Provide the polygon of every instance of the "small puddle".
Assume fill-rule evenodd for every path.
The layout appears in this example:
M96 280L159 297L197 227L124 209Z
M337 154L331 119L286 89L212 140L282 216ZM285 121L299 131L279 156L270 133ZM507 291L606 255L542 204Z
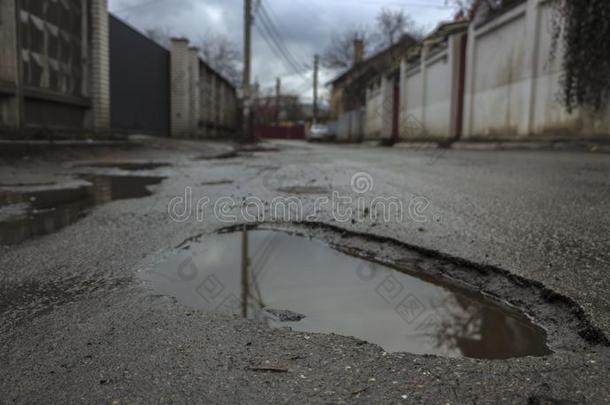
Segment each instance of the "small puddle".
M244 152L257 153L264 153L279 152L280 148L279 147L261 144L251 144L249 145L243 145L240 147L240 151Z
M546 333L517 310L494 302L475 292L455 287L440 279L425 281L385 266L353 257L338 251L321 242L278 231L256 230L214 235L189 244L142 275L159 293L176 297L184 304L195 308L237 314L245 317L264 320L272 327L289 326L297 331L329 333L351 336L380 345L385 351L490 359L501 359L526 356L542 356L551 353L546 344Z
M52 233L76 221L85 215L88 209L111 201L144 197L153 194L147 187L161 183L163 177L121 176L99 175L84 175L80 177L89 183L67 188L37 188L27 187L21 189L0 190L0 244L9 245L16 244L33 237Z
M171 164L163 162L81 162L73 165L73 167L78 168L116 169L120 170L129 171L147 171L154 170L159 168L163 168L170 167Z
M239 155L237 151L232 150L232 151L223 152L219 154L207 156L208 155L203 155L195 158L195 160L226 160L235 158L239 157Z
M329 187L313 186L293 186L289 187L280 187L277 191L284 194L299 195L326 195L331 193L331 189Z

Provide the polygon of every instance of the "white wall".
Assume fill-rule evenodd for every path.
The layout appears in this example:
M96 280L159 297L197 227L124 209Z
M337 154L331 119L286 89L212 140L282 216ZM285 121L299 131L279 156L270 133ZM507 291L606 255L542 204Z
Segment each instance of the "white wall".
M458 101L455 96L459 82L459 63L461 56L460 46L463 33L457 33L449 36L444 44L439 44L432 49L425 44L419 58L409 63L403 61L401 68L401 97L400 138L404 140L442 140L450 138L455 132L455 117L454 110Z
M531 137L545 137L610 135L610 114L592 114L580 110L569 115L559 100L562 51L558 49L555 59L550 58L552 38L552 12L550 2L543 0L530 0L482 25L475 21L471 26L469 32L467 74L464 119L464 138L498 138L521 139Z
M357 142L363 139L365 128L365 108L361 108L346 112L345 112L337 119L336 132L337 140L341 142Z
M375 83L373 88L368 88L366 94L366 116L365 135L365 139L370 140L381 139L383 108L382 83L378 82Z
M535 64L536 71L534 108L533 121L533 133L548 134L567 132L578 132L583 123L579 114L569 114L560 102L558 95L560 91L561 65L563 53L563 48L558 45L554 59L549 57L552 47L552 37L548 34L552 29L553 9L548 5L541 5L539 17L539 50Z
M392 136L394 107L394 86L397 80L393 75L389 75L382 74L376 80L367 90L366 95L366 117L365 132L364 136L365 140L389 140Z
M423 75L420 62L418 66L412 67L407 66L407 70L405 74L406 79L401 90L402 97L401 102L401 114L400 137L406 139L413 139L423 135L421 132L421 126L414 127L412 124L416 123L421 123L424 121L423 98L424 94L423 83Z
M451 67L447 50L445 50L439 55L432 58L430 62L426 61L426 71L427 77L425 81L424 92L425 107L423 119L423 124L427 135L436 138L445 138L449 136L450 131L452 78L453 74Z
M524 60L527 35L525 5L499 18L498 25L490 23L481 30L471 30L469 45L472 59L468 65L469 78L468 85L470 90L467 105L470 111L469 124L466 134L477 134L490 137L505 137L527 133L528 124L527 120L528 82L524 64Z

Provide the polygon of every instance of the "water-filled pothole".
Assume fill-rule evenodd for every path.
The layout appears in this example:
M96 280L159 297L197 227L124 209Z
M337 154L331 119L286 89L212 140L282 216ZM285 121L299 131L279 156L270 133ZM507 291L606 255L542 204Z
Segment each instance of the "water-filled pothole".
M148 187L161 183L163 177L123 176L97 175L85 175L81 177L87 182L64 188L56 187L49 188L23 187L0 190L0 244L8 245L15 244L32 237L52 233L74 222L83 216L89 208L112 201L118 200L144 197L152 194Z
M86 168L109 169L117 169L127 171L148 171L157 169L162 168L170 167L172 164L165 162L152 162L148 161L144 162L136 161L128 161L126 162L82 162L74 163L71 167L78 168Z
M443 279L421 279L380 264L347 255L322 242L279 231L254 230L213 235L186 244L180 252L154 266L142 275L159 293L176 297L183 303L196 308L237 314L250 318L263 319L274 327L289 326L295 330L339 334L354 337L380 345L387 351L492 359L546 355L550 353L546 343L546 333L518 310L491 300L478 293L453 286Z

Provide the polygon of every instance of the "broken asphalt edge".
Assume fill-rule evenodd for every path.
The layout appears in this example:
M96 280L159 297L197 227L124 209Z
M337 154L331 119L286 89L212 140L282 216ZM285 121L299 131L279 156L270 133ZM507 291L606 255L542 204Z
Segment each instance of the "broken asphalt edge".
M420 278L432 277L436 276L459 289L480 293L497 302L523 311L546 330L549 347L554 350L580 351L590 349L596 346L610 347L610 340L601 329L594 325L590 317L576 301L569 297L556 292L539 281L529 279L502 268L491 265L477 263L430 249L409 244L393 238L370 233L348 230L331 224L320 222L303 221L299 222L268 222L237 224L221 227L215 230L198 234L184 240L174 249L180 249L209 235L231 233L246 230L272 230L288 232L299 236L313 238L329 243L332 248L349 255L390 267L398 271ZM349 238L356 239L360 243L381 245L395 249L396 254L408 252L415 256L404 262L404 255L397 260L374 251L372 247L351 246L347 243L341 242ZM423 260L432 264L429 268L424 268L420 265Z

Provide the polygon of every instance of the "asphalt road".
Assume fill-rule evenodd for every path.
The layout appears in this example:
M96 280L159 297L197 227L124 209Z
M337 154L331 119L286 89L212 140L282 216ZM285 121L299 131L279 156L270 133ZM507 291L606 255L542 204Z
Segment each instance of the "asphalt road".
M8 179L68 181L74 170L64 164L66 160L164 160L174 165L153 172L169 176L149 198L117 201L96 207L89 215L59 232L0 249L0 276L2 280L0 322L0 401L7 403L49 402L54 403L425 403L610 403L610 350L605 342L610 335L610 215L610 155L580 152L506 151L441 151L278 142L279 151L247 153L222 159L195 159L227 153L226 145L157 141L142 149L66 155L5 162L0 166L1 184ZM394 242L439 255L448 261L462 259L491 269L492 277L502 277L545 297L535 302L539 312L561 306L570 322L556 321L554 354L544 357L494 361L385 353L381 348L347 337L270 329L260 323L226 315L193 310L144 286L138 274L186 239L228 226L207 206L203 220L172 221L168 215L168 202L191 186L194 197L230 198L237 202L231 213L239 212L242 198L255 197L267 202L286 192L296 194L311 208L314 189L336 190L358 197L353 180L355 174L365 177L367 196L397 196L406 203L417 202L403 221L363 220L342 222L328 206L307 221L331 227L309 225L312 233L331 240L338 239L337 229L347 230L356 239L377 236L364 244L367 251ZM513 290L497 287L493 279L477 288L510 295ZM562 344L562 336L581 334L585 345ZM256 369L269 364L281 364L283 372L265 372Z

